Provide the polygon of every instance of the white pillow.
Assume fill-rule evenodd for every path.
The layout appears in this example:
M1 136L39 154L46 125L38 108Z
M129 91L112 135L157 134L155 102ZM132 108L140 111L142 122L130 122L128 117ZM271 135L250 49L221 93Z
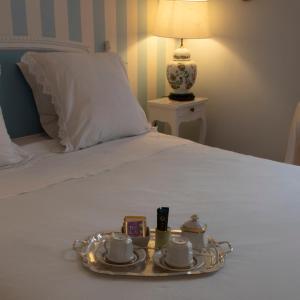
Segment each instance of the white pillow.
M31 156L14 143L12 143L10 138L7 132L2 113L1 108L0 109L0 169L13 166L17 164L23 163L31 158Z
M53 138L58 138L58 117L55 110L52 100L51 96L43 93L43 87L37 83L35 76L31 75L29 72L27 65L21 62L17 64L26 80L31 88L35 101L40 118L40 121L43 128L48 135Z
M67 151L74 151L113 139L137 135L147 132L150 128L144 112L131 92L126 73L118 55L111 53L103 53L96 56L82 53L40 53L28 52L20 60L28 66L30 74L34 76L39 84L43 85L43 92L51 96L56 111L58 115L59 137Z

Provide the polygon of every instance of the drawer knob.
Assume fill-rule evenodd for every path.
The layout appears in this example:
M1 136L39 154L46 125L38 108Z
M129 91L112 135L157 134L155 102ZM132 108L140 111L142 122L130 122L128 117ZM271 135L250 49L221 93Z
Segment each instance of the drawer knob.
M191 108L190 111L193 112L195 111L195 108Z

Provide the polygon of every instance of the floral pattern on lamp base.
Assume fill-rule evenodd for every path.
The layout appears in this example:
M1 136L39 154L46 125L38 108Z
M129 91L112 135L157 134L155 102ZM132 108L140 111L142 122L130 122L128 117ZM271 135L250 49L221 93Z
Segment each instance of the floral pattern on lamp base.
M182 61L184 60L179 61L173 60L175 61L170 62L167 67L167 78L169 83L173 90L174 95L175 94L189 94L190 92L189 90L192 88L196 80L197 74L197 67L196 63L190 60L188 61Z

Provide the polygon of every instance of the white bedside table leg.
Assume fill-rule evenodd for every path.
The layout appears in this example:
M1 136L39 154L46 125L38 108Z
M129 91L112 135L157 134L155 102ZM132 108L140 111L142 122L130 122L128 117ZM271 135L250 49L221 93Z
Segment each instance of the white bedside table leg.
M179 123L175 120L171 121L170 120L169 124L171 128L171 134L175 136L179 137L179 131L180 123Z

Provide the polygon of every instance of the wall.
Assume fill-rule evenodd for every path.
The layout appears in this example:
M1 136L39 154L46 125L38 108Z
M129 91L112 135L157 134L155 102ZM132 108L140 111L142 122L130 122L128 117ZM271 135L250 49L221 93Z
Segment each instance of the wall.
M166 86L165 73L165 65L169 50L174 48L174 41L155 37L149 37L149 31L158 0L0 0L0 36L28 36L34 38L47 38L65 41L69 40L86 44L94 51L103 51L103 41L109 40L113 51L119 52L126 64L132 88L135 94L145 109L146 100L165 95Z
M208 144L244 153L276 160L283 160L286 146L291 118L297 102L300 101L300 47L299 22L300 0L254 0L247 2L239 0L210 0L210 15L213 32L213 39L207 40L187 41L187 45L192 52L194 59L199 63L199 77L196 92L209 97L208 114L209 125Z

